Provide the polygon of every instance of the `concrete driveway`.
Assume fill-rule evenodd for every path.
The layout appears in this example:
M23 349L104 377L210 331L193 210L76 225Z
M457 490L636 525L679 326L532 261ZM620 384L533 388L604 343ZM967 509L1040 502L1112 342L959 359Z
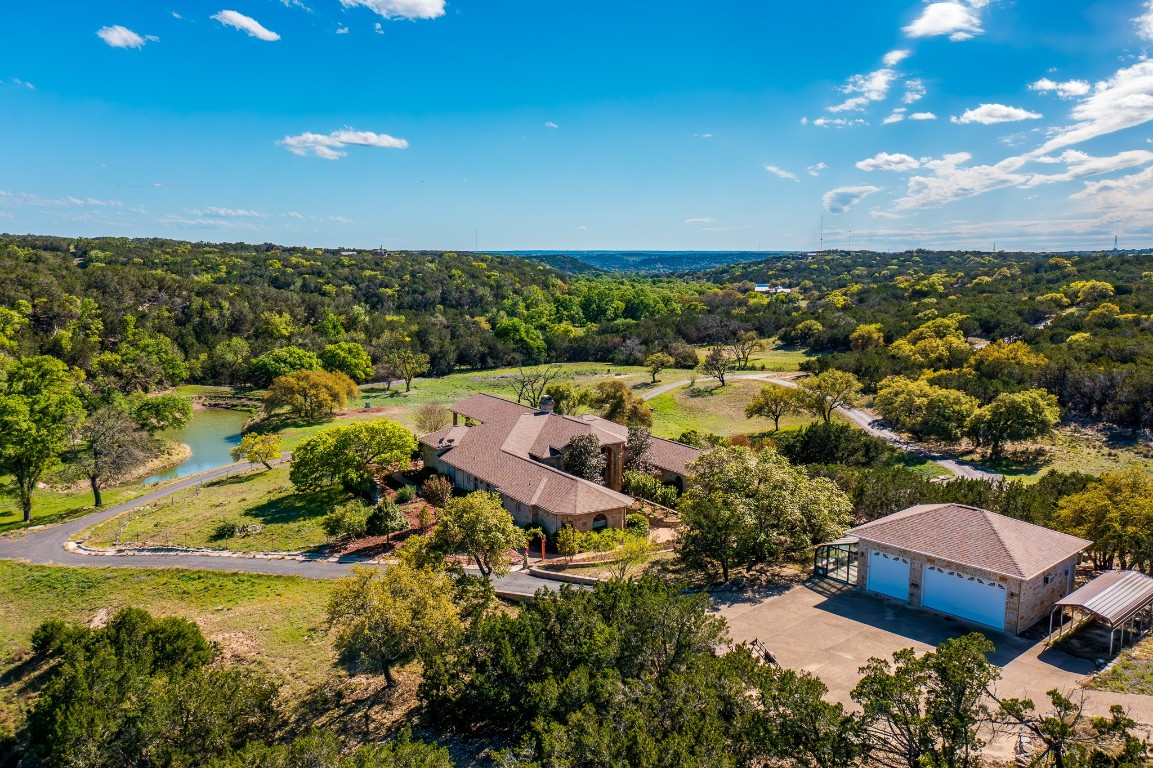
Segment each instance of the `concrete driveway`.
M990 660L1002 668L1002 678L996 686L999 697L1030 697L1041 706L1047 701L1046 691L1057 688L1067 691L1075 689L1093 672L1093 663L1045 647L1044 643L1008 635L921 610L853 588L812 580L769 598L715 595L715 609L728 621L733 639L738 642L760 639L785 667L808 671L822 679L829 689L828 699L851 705L850 692L860 678L859 668L872 657L890 658L894 651L911 646L921 653L948 639L982 630L998 649ZM1153 723L1153 697L1087 691L1087 703L1093 713L1106 714L1111 703L1122 703L1140 723Z

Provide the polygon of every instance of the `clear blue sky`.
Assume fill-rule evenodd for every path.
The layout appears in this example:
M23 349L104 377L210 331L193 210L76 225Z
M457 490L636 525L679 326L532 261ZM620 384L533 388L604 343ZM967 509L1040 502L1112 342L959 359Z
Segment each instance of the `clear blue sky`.
M852 247L1089 248L1153 246L1153 13L1153 0L998 0L827 2L822 3L484 0L217 0L207 2L7 3L0 20L0 231L74 235L122 235L360 247L480 249L810 249L818 246L823 215L826 247Z

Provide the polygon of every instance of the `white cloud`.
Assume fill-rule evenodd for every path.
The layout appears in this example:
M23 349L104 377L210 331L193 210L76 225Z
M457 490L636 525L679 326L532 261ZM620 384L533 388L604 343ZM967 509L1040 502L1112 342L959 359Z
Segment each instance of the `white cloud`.
M714 223L718 220L713 217L696 217L684 220L686 224L710 224Z
M951 121L958 124L967 124L976 123L984 125L1021 121L1029 119L1040 119L1042 114L1031 112L1025 109L999 104L981 104L978 108L966 110L961 116L952 116Z
M961 167L973 158L968 152L946 154L940 160L921 160L921 166L934 174L930 176L921 175L909 178L906 196L896 201L897 209L914 209L940 206L954 201L1025 182L1030 176L1019 172L1028 159L1021 157L1010 157L994 165Z
M1133 20L1137 28L1137 32L1140 37L1149 41L1153 41L1153 0L1147 0L1144 13Z
M924 97L926 93L926 87L921 79L911 79L907 81L905 93L902 99L903 103L908 104L912 104L918 101Z
M901 62L911 56L912 51L907 49L892 50L883 57L883 62L886 67L894 67Z
M1072 116L1078 123L1058 130L1052 138L1037 150L1036 154L1046 154L1056 149L1074 145L1097 137L1140 125L1153 120L1153 60L1143 60L1119 70L1108 80L1096 83L1091 94L1082 99L1071 111Z
M270 42L281 40L280 35L269 30L252 18L233 10L223 10L211 17L222 24L245 32L251 36L261 40Z
M902 30L909 36L915 38L948 35L950 40L957 41L967 40L984 32L977 11L988 3L979 1L966 4L958 2L934 2L927 5L919 17Z
M827 168L826 164L822 160L814 165L808 166L806 170L809 175L815 177L819 176L820 172Z
M67 207L79 207L118 208L123 207L123 202L116 200L102 200L89 197L84 199L73 196L68 196L61 198L46 198L30 193L14 193L0 190L0 207L54 208Z
M11 81L14 85L21 86L27 89L31 90L35 90L35 86L31 83L14 77Z
M216 216L230 218L264 218L265 214L252 210L238 209L215 207L207 207L201 210L193 210L189 212L196 216Z
M937 116L931 112L917 112L909 115L907 119L920 121L929 120L936 120Z
M1084 96L1091 90L1091 86L1087 81L1073 80L1057 82L1047 78L1043 78L1027 86L1031 90L1042 92L1055 91L1060 98L1070 98Z
M905 118L906 108L900 107L894 109L887 117L882 120L882 125L888 125L903 121Z
M842 93L849 94L850 98L841 103L827 108L830 112L853 111L859 111L870 103L883 100L887 95L897 75L896 70L885 68L870 73L853 75L841 89Z
M909 155L899 153L893 154L881 152L873 157L857 162L856 167L861 170L869 172L881 170L903 172L921 167L921 161Z
M576 231L583 232L588 231L588 227L585 225L580 225L576 227Z
M349 28L346 26L341 26L336 30L336 34L340 35L344 35L349 33Z
M313 155L320 158L334 160L343 157L347 154L343 149L348 146L359 146L400 149L405 149L410 146L407 140L382 134L345 128L325 135L308 132L293 136L287 136L276 143L284 146L292 153L303 156Z
M182 20L183 16L177 12L176 11L172 11L171 13L173 18L177 19L178 20Z
M95 33L108 45L115 48L141 48L148 42L157 42L158 38L150 35L142 36L131 30L121 25L104 26Z
M714 138L712 133L694 133L693 135L695 138L708 139ZM802 120L802 124L806 123L804 117Z
M432 19L445 15L445 0L340 0L343 7L364 7L387 19Z
M822 199L825 209L829 212L835 214L843 213L873 193L881 191L882 187L870 186L847 186L833 189L825 193Z
M848 127L868 124L865 120L858 118L854 119L838 118L830 118L820 117L812 120L812 125L819 127Z
M799 178L793 173L774 165L763 165L764 169L770 173L775 175L781 178L794 181L799 182Z
M547 121L544 125L545 127L554 129L559 128L557 124L551 121Z
M1032 176L1024 186L1032 187L1044 184L1060 182L1146 165L1153 162L1153 151L1143 150L1124 151L1108 157L1095 157L1076 150L1067 150L1059 156L1043 156L1035 158L1035 161L1048 164L1066 164L1065 172L1057 174L1039 174Z
M1148 168L1140 172L1119 178L1093 182L1085 182L1082 190L1070 196L1070 199L1080 200L1085 199L1091 200L1096 208L1113 208L1140 207L1147 209L1153 206L1153 168ZM1142 200L1135 200L1135 196L1142 196Z
M374 23L374 30L376 34L380 35L384 34L383 26L380 22Z

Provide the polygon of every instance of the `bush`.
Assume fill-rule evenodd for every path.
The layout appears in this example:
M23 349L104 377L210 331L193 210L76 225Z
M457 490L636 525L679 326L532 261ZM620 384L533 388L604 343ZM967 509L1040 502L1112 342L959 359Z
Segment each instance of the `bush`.
M41 656L49 656L56 655L70 638L73 631L63 620L53 619L43 623L34 630L31 637L31 643L34 654Z
M396 502L387 498L382 500L372 511L367 519L365 528L368 535L377 536L387 536L391 538L392 533L403 532L409 528L409 522Z
M219 541L232 538L236 536L239 530L236 522L232 521L228 521L219 524L214 530L210 537L212 541Z
M666 507L672 507L676 504L677 492L675 487L662 483L658 478L644 473L628 471L624 473L622 484L622 490L626 493Z
M889 463L899 454L882 440L850 425L837 422L817 422L799 430L779 433L772 438L781 454L794 464L836 464L860 467L881 466Z
M405 484L398 489L395 495L395 501L399 504L406 504L412 502L416 496L416 490L415 486Z
M332 511L321 520L321 526L326 535L334 539L363 537L366 533L369 510L358 500L341 505Z
M425 480L422 486L421 494L426 501L434 506L443 508L452 495L453 487L452 481L448 477L441 475L435 475Z
M648 519L645 515L637 513L631 513L626 516L625 525L626 531L631 535L648 537L650 529L650 524Z

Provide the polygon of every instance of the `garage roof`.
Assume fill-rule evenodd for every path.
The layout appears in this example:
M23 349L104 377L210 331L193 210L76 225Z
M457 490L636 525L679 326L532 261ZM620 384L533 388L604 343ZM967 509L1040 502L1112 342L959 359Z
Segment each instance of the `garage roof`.
M866 541L915 552L954 563L982 569L1006 576L1028 580L1046 571L1089 546L1092 542L978 508L959 504L928 504L914 506L852 529L848 532Z
M1107 571L1061 600L1055 605L1081 609L1090 612L1111 628L1122 624L1153 601L1153 578L1135 571L1125 570L1121 571Z

